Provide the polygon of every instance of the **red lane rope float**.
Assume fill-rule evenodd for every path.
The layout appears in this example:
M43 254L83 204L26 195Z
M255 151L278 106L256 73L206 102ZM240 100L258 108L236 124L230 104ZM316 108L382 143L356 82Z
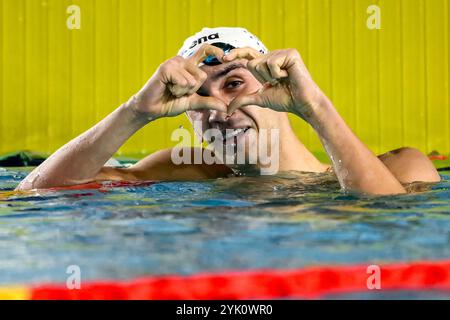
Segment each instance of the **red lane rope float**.
M77 190L96 189L100 189L100 191L104 189L117 188L124 187L145 186L150 185L155 183L155 181L138 181L134 182L124 181L109 181L107 182L93 182L84 184L69 186L59 187L55 187L47 189L52 191L67 190Z
M444 160L448 159L448 157L444 155L430 155L429 158L431 160Z
M308 299L321 297L328 294L338 294L362 292L368 292L367 280L372 274L367 272L367 265L315 267L293 270L264 270L197 274L189 276L168 276L146 277L129 281L99 281L81 284L81 289L70 290L61 285L42 285L31 289L31 298L39 300L44 299L60 299L64 300L73 299L103 299L174 300L181 299L204 300L302 298ZM439 290L450 291L450 260L446 261L403 263L380 265L381 275L381 290Z

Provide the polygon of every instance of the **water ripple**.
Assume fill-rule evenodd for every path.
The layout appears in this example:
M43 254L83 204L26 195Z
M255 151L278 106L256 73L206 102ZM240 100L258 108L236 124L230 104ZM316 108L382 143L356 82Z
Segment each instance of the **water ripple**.
M373 197L341 192L336 181L328 176L297 174L289 173L273 177L244 177L197 182L167 182L98 190L74 190L31 193L16 193L12 191L30 169L0 169L0 264L0 284L16 284L49 281L65 281L67 265L75 264L81 267L84 279L112 278L122 279L151 274L187 274L197 272L229 269L286 268L318 264L365 263L405 260L450 259L450 172L442 173L444 181L432 186L421 186L429 191L399 196Z

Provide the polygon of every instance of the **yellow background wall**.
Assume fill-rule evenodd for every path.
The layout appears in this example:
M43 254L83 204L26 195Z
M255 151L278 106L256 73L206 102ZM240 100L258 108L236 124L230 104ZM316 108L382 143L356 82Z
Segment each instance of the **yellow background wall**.
M49 152L53 151L100 120L127 99L144 84L161 62L175 54L185 38L205 26L242 26L257 34L270 49L294 47L299 50L316 81L331 98L348 123L372 150L380 152L406 145L418 147L427 153L435 149L443 153L450 153L449 69L449 0L163 0L0 0L0 113L1 117L0 152L24 149ZM170 139L171 130L180 126L189 127L187 118L181 117L156 121L137 134L119 151L123 154L146 153L174 144ZM299 119L292 119L299 136L312 150L321 150L320 143L312 130ZM370 30L366 27L367 9L372 3L381 7L381 30ZM81 30L68 30L66 9L71 3L81 7Z

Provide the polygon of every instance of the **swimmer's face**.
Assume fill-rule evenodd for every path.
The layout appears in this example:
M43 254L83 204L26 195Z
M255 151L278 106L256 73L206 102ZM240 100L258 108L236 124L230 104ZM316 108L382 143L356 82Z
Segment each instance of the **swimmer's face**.
M201 128L195 128L197 135L202 135L207 129L217 129L221 131L224 137L227 129L236 130L228 133L229 138L222 142L224 146L240 143L245 141L246 155L250 147L258 143L258 135L262 129L279 129L281 121L282 114L269 109L251 105L239 109L232 115L228 118L226 113L213 110L188 111L188 116L192 122L201 122ZM201 69L207 73L208 77L203 86L199 89L198 94L212 97L219 99L228 104L236 97L243 94L251 94L256 92L263 86L251 73L247 68L247 60L243 59L239 59L234 61L213 66L202 66Z

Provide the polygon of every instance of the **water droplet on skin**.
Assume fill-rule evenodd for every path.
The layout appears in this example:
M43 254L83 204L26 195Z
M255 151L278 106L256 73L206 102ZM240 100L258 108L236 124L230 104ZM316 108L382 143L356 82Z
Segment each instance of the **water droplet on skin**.
M344 169L341 174L343 179L346 179L348 177L349 173L347 169Z

